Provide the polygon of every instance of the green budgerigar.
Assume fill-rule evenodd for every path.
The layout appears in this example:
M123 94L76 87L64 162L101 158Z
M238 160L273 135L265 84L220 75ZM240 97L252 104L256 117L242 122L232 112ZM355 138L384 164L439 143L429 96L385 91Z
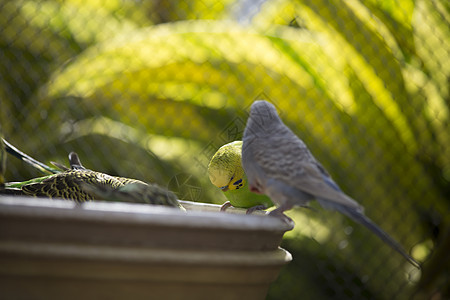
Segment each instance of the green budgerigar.
M5 141L6 150L10 153L38 169L52 174L22 182L7 182L0 190L0 194L21 195L38 197L57 198L61 198L78 202L82 202L95 199L102 200L128 202L170 206L184 210L177 200L175 195L171 192L155 184L148 184L139 180L129 178L112 176L107 174L87 169L82 165L78 156L74 151L69 154L70 169L58 163L53 163L59 170L51 168L23 153Z
M262 209L266 209L274 205L268 196L262 195L258 195L250 192L247 182L247 178L243 169L241 161L242 141L235 141L220 147L216 153L212 157L208 166L208 174L211 182L223 191L228 200L228 201L223 204L221 210L225 210L230 206L241 208L248 208L247 213L251 213L255 210Z
M5 187L2 193L20 195L39 197L60 198L81 202L89 200L94 200L94 196L90 193L85 191L81 186L82 183L95 186L110 186L115 189L124 185L132 183L139 182L138 180L112 176L102 173L85 169L86 170L76 170L69 169L59 173L36 178L22 182L9 182L5 183Z

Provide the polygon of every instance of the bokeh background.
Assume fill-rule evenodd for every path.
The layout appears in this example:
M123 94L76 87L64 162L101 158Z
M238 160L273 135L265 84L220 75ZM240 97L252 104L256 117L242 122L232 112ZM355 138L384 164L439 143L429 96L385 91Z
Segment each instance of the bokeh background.
M285 267L269 291L268 299L442 299L449 297L450 241L449 227L450 205L450 2L443 0L267 0L188 0L173 1L91 0L6 1L0 0L0 115L3 134L8 141L39 160L67 163L67 153L76 151L87 168L115 175L136 178L168 187L186 200L223 204L225 196L209 182L206 172L208 161L221 145L241 138L250 104L257 99L265 99L275 104L284 122L303 139L344 190L366 207L366 214L402 244L424 267L419 271L367 230L339 214L323 210L313 203L314 210L294 209L288 213L296 222L296 228L285 235L282 246L293 254L294 261ZM6 177L8 181L26 180L41 174L15 159L8 158Z

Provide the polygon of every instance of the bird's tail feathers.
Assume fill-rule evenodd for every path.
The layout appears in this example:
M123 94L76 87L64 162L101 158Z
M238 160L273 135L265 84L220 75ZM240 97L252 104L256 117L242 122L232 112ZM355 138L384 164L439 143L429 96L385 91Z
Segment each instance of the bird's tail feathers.
M385 232L369 218L364 215L363 211L331 202L323 199L318 201L324 208L336 210L344 214L349 217L356 222L362 224L370 230L382 240L403 256L409 262L416 267L420 269L420 264L409 255L405 251L401 245Z
M52 168L47 165L43 163L38 161L30 156L26 154L21 151L4 139L2 139L5 146L5 150L10 154L23 161L31 165L35 168L42 172L44 174L53 174L60 173L60 171L56 169Z

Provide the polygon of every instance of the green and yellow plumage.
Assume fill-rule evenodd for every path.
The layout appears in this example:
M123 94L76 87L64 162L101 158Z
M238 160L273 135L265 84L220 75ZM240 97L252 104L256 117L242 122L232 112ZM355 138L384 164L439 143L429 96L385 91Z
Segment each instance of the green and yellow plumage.
M248 189L247 178L243 169L241 161L242 141L235 141L221 146L211 159L208 168L208 174L211 182L223 191L228 200L232 206L242 208L250 208L263 205L266 209L274 205L268 196L253 193Z
M88 200L93 200L94 196L84 191L81 186L81 183L96 186L109 186L114 189L130 183L140 182L137 180L112 176L102 173L89 170L68 170L57 174L49 175L18 183L6 183L5 187L12 190L12 189L16 190L16 194L39 197L47 197L51 198L56 197L80 202Z
M96 199L101 200L141 203L171 206L185 210L179 203L173 193L155 184L148 184L139 180L122 177L113 176L103 173L90 170L83 167L76 153L73 152L69 154L70 169L57 163L53 163L61 170L53 169L37 161L25 154L19 151L7 142L7 151L42 171L55 173L22 182L6 182L4 187L0 189L0 194L24 195L37 197L60 198L78 202L82 202Z

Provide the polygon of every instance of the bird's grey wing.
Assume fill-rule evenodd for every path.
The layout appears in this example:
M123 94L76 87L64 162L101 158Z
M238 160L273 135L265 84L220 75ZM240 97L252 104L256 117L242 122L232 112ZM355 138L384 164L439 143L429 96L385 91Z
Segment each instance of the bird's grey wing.
M264 139L258 137L251 143L253 159L263 171L266 178L272 178L283 182L288 185L310 194L317 198L324 199L333 203L357 208L361 208L359 204L351 198L344 194L334 182L326 171L310 152L305 144L291 131L286 126L279 130L278 135L272 135Z

